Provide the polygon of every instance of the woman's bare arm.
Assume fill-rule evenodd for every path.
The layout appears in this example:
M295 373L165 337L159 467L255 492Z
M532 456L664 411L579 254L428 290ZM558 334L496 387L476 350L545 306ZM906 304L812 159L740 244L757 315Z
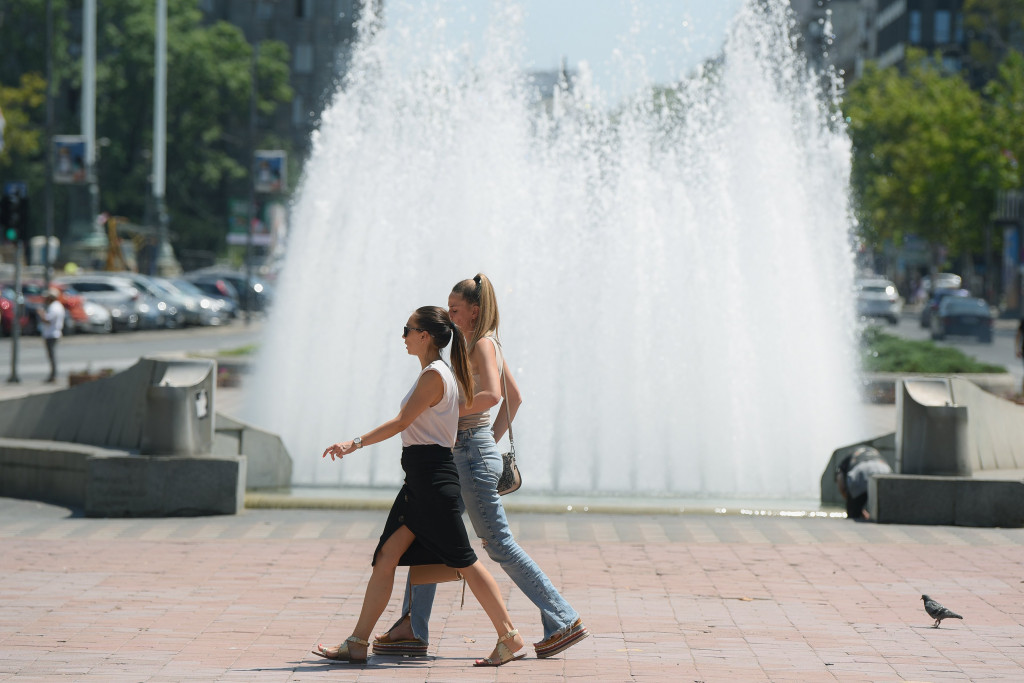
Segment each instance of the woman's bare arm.
M399 433L406 428L429 407L436 405L444 396L444 383L437 371L432 370L421 376L412 395L398 415L366 433L361 439L361 445L365 446L381 442ZM334 444L326 449L322 457L331 456L332 460L347 455L356 450L352 440Z
M499 441L508 429L511 420L514 420L518 410L522 403L522 396L513 374L506 359L503 368L506 382L504 388L508 390L503 396L508 408L507 412L504 408L499 410L494 423L493 430L495 441Z

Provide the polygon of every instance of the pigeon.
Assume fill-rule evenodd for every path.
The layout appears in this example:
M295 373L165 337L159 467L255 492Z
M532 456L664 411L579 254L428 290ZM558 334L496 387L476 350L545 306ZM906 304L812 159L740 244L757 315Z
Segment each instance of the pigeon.
M933 600L927 595L922 595L921 598L924 602L924 607L928 615L936 620L933 628L938 628L942 619L949 618L963 619L962 616L948 609L939 603Z

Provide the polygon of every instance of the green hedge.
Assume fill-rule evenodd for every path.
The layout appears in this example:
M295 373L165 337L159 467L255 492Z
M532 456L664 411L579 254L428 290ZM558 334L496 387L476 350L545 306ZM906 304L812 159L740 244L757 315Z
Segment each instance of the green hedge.
M1003 373L1008 372L1004 366L981 363L969 357L957 349L937 345L929 341L916 341L903 339L883 332L877 327L869 326L863 332L861 341L863 370L869 372L892 372L950 374L973 373Z

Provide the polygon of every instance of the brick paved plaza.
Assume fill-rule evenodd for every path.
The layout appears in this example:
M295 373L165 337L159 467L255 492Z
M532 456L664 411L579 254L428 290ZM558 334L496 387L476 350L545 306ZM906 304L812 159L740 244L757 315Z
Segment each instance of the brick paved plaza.
M670 516L514 513L512 530L584 618L593 636L554 659L538 660L532 656L497 669L472 669L472 659L489 653L494 639L488 620L471 595L461 610L456 584L442 585L434 611L429 658L413 659L372 658L366 667L329 663L308 653L316 641L338 642L350 633L370 570L369 559L386 514L380 511L250 510L237 517L115 520L77 518L61 507L0 498L0 681L473 681L510 680L549 681L859 681L1024 680L1024 530L860 525L843 519L691 514ZM541 639L538 614L511 582L485 558L508 600L511 614L529 643ZM924 592L965 616L934 630L918 596ZM396 616L400 589L377 629Z

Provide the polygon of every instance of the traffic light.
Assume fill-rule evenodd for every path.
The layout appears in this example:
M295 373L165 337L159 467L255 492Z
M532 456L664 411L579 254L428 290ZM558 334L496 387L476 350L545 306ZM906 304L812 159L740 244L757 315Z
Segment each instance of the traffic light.
M0 226L3 230L3 237L8 241L25 241L28 236L28 198L19 192L8 192L0 196Z
M17 236L17 232L12 221L13 214L15 213L13 209L14 200L11 195L4 193L0 198L0 228L2 228L4 239L10 241L14 241Z

